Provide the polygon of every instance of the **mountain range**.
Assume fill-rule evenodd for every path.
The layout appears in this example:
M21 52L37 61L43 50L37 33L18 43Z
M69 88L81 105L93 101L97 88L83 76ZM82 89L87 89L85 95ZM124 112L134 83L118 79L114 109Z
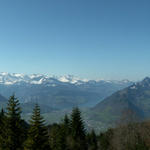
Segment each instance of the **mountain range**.
M23 105L27 106L28 105L32 106L31 105L37 102L44 107L45 105L45 110L47 110L46 106L52 109L66 109L71 108L77 106L86 108L88 107L92 107L108 96L115 92L128 86L132 84L133 84L133 82L126 80L121 81L101 80L97 81L93 80L87 80L78 78L70 75L66 76L63 76L59 77L46 75L36 74L29 75L13 73L12 74L4 72L0 73L0 94L7 98L8 99L14 92L22 104Z
M94 127L102 130L110 126L118 120L122 115L125 110L133 110L140 119L145 120L150 118L150 78L146 77L145 79L140 82L135 83L127 80L118 81L110 80L98 80L100 81L92 80L87 80L78 78L70 75L58 77L54 76L43 75L37 74L28 75L20 74L12 73L14 74L6 73L0 73L0 106L5 108L8 98L15 92L16 97L20 100L22 109L25 116L32 112L33 107L36 102L40 104L41 109L46 118L56 121L67 112L69 112L73 107L77 106L81 108L85 108L87 109L82 109L86 124L90 127Z
M150 78L148 77L145 78L145 79L140 82L135 83L128 87L124 89L118 91L114 93L110 96L106 98L95 106L95 107L92 108L90 114L91 114L90 119L94 118L94 121L102 122L110 125L111 124L115 122L122 117L123 113L128 110L132 110L140 120L145 120L150 119Z

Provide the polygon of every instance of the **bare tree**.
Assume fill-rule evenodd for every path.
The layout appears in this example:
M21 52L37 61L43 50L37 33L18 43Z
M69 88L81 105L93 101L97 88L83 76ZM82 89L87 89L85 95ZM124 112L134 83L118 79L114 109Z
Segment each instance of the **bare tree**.
M120 119L117 123L117 127L114 130L114 134L111 143L114 150L136 150L134 149L146 150L147 146L146 143L146 139L150 139L144 135L147 135L146 131L150 133L148 127L146 129L140 121L140 119L136 113L132 110L128 109L124 111L123 111L122 115Z

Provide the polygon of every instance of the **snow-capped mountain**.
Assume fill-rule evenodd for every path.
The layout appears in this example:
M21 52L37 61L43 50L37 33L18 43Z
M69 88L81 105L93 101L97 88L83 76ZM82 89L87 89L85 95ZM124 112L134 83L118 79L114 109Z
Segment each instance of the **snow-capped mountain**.
M59 82L69 83L74 84L79 83L86 82L89 80L83 79L82 79L75 77L71 75L57 77L55 76L46 75L38 74L33 74L29 75L14 73L9 73L1 72L0 75L0 84L10 85L22 82L26 83L35 84L42 84L47 82L51 83L55 81L56 83L56 80Z
M60 76L60 77L48 75L37 74L25 75L27 74L11 73L1 72L0 75L0 84L10 85L22 83L35 84L43 84L47 83L51 84L58 83L67 83L79 85L89 83L93 84L105 82L106 83L113 83L122 84L129 83L132 81L126 80L119 81L111 80L91 80L83 79L76 77L72 75Z
M70 75L57 77L57 76L44 75L40 74L35 74L29 75L14 73L6 73L2 72L1 74L0 72L0 94L7 98L14 92L19 99L21 103L32 103L37 102L41 104L47 105L53 108L63 109L70 108L75 107L73 106L89 107L93 106L105 98L113 93L126 87L127 87L133 83L131 82L126 80L122 81L100 80L91 80L81 79L77 77Z

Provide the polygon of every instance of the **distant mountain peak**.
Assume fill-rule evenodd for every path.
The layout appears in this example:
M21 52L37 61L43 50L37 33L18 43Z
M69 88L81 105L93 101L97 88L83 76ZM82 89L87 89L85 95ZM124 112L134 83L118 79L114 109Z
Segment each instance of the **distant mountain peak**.
M127 109L130 109L135 111L139 117L149 119L150 117L150 78L148 77L147 77L142 80L142 81L135 83L128 87L114 93L110 96L106 98L95 106L92 110L99 114L99 119L106 119L102 117L106 115L109 116L114 122L114 120L119 118L122 114L123 111Z
M5 73L0 73L0 94L1 94L7 98L14 92L19 99L21 103L28 102L36 102L44 104L49 105L54 108L62 109L63 108L70 108L74 106L85 107L91 107L93 106L109 95L132 84L132 82L127 83L121 82L123 81L100 80L101 81L91 80L81 79L77 77L72 75L60 76L56 76L37 74L25 75L27 74Z
M137 87L144 88L148 87L146 88L150 88L150 77L148 77L144 78L141 82L138 82L134 85Z
M92 84L99 84L101 82L102 84L102 82L110 84L116 83L119 84L131 83L131 81L127 80L118 81L116 80L103 80L105 79L98 80L94 80L82 79L73 75L69 75L59 76L60 77L56 76L39 74L32 74L28 75L20 73L14 73L0 72L0 84L10 85L22 83L33 84L37 84L54 83L55 85L55 82L65 84L65 83L79 85L87 83Z
M47 82L48 83L57 82L55 81L65 83L77 84L81 84L83 82L88 82L88 80L79 78L72 75L60 76L60 77L48 75L38 74L32 74L28 75L16 73L12 73L2 72L0 74L0 84L10 85L19 83L21 82L33 84L42 84Z
M144 78L145 79L141 82L146 83L150 83L150 77L148 77Z

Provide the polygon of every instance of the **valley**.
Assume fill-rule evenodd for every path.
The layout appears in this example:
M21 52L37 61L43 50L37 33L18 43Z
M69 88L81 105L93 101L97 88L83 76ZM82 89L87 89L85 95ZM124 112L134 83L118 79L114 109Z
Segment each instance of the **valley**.
M88 129L103 130L113 126L117 120L121 117L123 111L128 110L133 110L140 119L145 120L150 119L150 78L146 77L145 79L140 82L135 83L127 80L119 81L108 81L102 80L98 81L92 80L84 80L78 79L73 76L59 77L50 77L42 75L25 75L0 73L0 94L2 95L0 98L0 108L6 108L7 100L11 94L15 93L16 97L19 99L22 110L22 116L25 120L29 119L36 102L40 105L42 115L43 115L48 125L55 122L60 122L64 115L71 113L72 108L78 107L82 110L82 114Z

